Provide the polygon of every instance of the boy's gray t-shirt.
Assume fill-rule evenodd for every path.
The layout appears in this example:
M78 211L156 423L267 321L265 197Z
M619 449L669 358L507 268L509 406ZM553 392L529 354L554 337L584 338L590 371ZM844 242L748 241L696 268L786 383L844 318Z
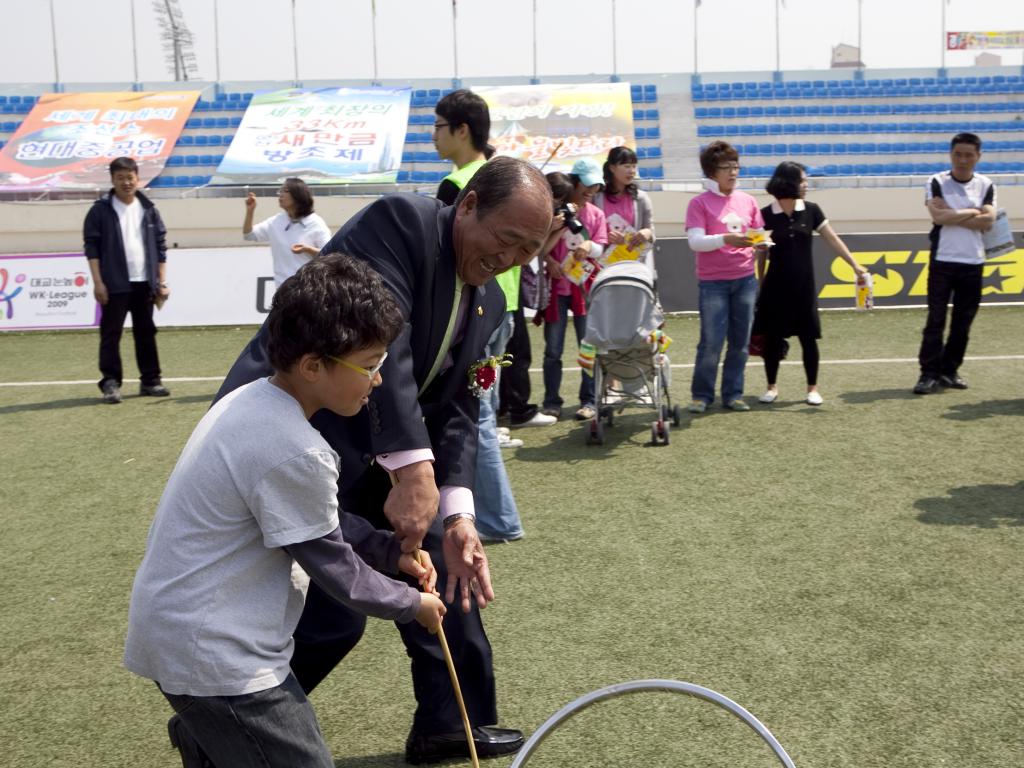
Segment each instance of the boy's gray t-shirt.
M264 378L234 391L211 408L194 430L166 486L148 537L147 550L133 585L125 653L126 668L158 682L166 693L205 696L241 695L274 687L287 678L293 647L292 635L304 605L308 577L282 547L322 537L339 526L337 499L338 456L307 420L297 401ZM372 570L349 548L357 576L381 581L376 616L409 621L420 603L415 591Z

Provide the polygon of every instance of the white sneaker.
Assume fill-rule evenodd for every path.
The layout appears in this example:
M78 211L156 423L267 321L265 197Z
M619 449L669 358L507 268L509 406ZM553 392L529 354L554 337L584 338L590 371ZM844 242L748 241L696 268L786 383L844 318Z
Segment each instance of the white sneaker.
M499 434L498 437L498 444L500 448L517 448L523 446L524 444L523 440L516 438L512 438L507 435Z
M758 398L759 402L763 403L768 404L775 402L778 396L778 390L768 390Z
M509 428L501 426L496 429L498 435L508 436L510 432Z
M537 411L533 417L525 422L513 424L514 428L548 426L557 422L557 418L555 416L542 413L541 411Z
M818 406L823 404L823 399L818 391L808 392L806 399L807 404L814 406Z

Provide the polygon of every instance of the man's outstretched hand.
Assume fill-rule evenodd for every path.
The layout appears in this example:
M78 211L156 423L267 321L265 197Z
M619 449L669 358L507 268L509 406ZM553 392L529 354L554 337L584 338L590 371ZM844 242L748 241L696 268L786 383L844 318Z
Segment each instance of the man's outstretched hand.
M445 594L445 602L452 603L458 596L463 611L468 613L471 609L473 595L479 608L483 609L495 598L491 583L487 558L473 521L467 518L461 518L445 530L443 536L443 553L448 572Z

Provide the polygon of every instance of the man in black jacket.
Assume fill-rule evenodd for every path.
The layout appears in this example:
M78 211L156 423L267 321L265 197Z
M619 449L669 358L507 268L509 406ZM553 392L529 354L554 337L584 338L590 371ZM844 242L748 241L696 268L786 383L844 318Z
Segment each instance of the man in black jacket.
M126 315L131 312L136 359L140 372L140 396L166 396L171 393L161 383L161 373L155 338L157 330L153 320L154 301L161 305L169 295L166 279L166 229L154 204L138 190L138 166L132 158L120 157L110 163L113 188L90 208L84 223L84 250L91 270L95 298L101 306L99 365L102 377L99 384L104 402L114 404L122 402L121 388L123 372L119 346Z
M367 261L379 272L398 301L406 322L402 333L391 345L382 372L384 384L373 391L366 409L349 419L320 410L311 421L341 458L341 508L364 517L380 528L393 528L406 552L421 547L431 553L449 602L459 598L462 609L448 612L444 627L460 680L480 756L512 753L523 743L520 731L488 727L497 721L491 650L478 613L493 597L486 556L474 526L473 495L479 402L468 386L472 370L504 312L504 295L491 280L494 275L531 260L542 247L552 223L552 203L545 177L525 162L498 157L480 168L451 208L427 197L403 194L382 197L355 215L324 248L322 253L343 252ZM437 638L402 624L399 628L411 659L417 709L406 746L406 759L416 765L468 754L456 701ZM296 637L291 668L307 693L327 675L360 639L366 621L311 586ZM230 371L218 397L269 372L262 328Z

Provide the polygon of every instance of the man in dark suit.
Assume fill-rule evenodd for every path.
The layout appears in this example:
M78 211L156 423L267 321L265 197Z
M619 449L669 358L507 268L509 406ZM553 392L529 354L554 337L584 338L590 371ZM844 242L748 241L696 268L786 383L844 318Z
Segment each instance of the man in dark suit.
M473 495L479 402L469 388L469 372L504 313L504 296L491 277L533 258L546 240L552 221L552 199L544 176L530 165L510 158L495 158L478 171L453 206L447 208L433 198L403 194L384 196L357 213L327 244L321 253L342 252L367 261L379 272L396 297L406 321L402 334L390 347L382 372L384 384L373 391L367 408L348 419L322 410L310 420L340 456L339 500L343 509L365 517L378 527L394 529L406 552L422 547L432 555L448 602L458 598L463 611L450 611L445 622L446 635L460 679L479 756L513 753L523 742L520 731L488 727L497 721L491 650L478 613L493 597L486 555L474 527ZM406 746L406 759L416 765L469 754L456 701L437 638L403 624L399 628L411 659L417 708ZM311 584L297 633L292 669L307 693L359 642L366 619L334 602ZM269 372L262 328L230 371L218 397Z

